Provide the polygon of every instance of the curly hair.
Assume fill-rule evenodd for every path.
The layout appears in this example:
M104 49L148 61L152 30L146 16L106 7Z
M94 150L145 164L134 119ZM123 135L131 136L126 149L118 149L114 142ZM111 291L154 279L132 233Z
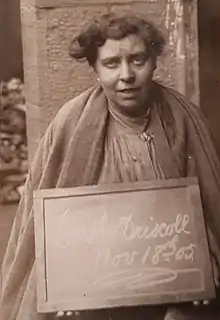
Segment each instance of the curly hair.
M87 60L90 65L94 67L97 57L98 48L105 44L106 40L109 39L119 40L131 34L138 35L145 45L151 57L156 59L163 51L165 44L165 39L160 31L156 28L152 22L148 21L143 18L133 14L120 15L110 14L106 14L97 19L93 20L82 32L71 41L69 51L70 56L79 61Z

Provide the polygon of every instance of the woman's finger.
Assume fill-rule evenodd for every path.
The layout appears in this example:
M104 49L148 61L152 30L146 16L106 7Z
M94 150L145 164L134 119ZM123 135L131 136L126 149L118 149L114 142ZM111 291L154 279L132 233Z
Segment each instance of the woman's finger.
M65 312L63 311L59 311L58 313L57 311L56 317L59 318L64 316L65 314Z
M77 317L79 314L79 312L75 311L77 312L69 311L65 311L67 312L62 311L58 311L60 312L57 312L56 316L57 318L61 318L61 317L65 316L69 317L73 315L73 312Z
M205 300L201 301L193 301L194 306L206 305L206 306L210 304L210 301L208 300Z

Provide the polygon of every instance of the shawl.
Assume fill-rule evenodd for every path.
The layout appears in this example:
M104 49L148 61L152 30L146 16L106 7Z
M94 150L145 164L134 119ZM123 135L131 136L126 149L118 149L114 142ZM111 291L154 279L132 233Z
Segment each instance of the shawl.
M14 221L1 270L0 320L42 320L47 318L43 315L36 312L36 294L34 234L34 222L32 205L33 199L33 191L37 189L60 188L97 184L103 159L103 154L108 115L108 107L107 100L102 88L98 86L87 90L64 105L57 114L49 126L40 143L26 181L23 194ZM218 157L214 147L207 123L199 108L186 100L182 95L155 82L152 91L152 95L162 127L154 132L155 138L156 151L166 179L194 175L198 176L205 217L210 233L211 249L215 252L220 245L220 166Z

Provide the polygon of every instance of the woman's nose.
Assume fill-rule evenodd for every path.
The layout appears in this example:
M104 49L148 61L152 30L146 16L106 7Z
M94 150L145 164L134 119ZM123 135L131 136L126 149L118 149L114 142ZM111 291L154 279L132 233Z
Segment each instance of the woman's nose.
M121 64L120 73L120 80L124 81L125 82L133 82L135 78L134 70L133 72L131 65L130 67L129 63L125 62Z

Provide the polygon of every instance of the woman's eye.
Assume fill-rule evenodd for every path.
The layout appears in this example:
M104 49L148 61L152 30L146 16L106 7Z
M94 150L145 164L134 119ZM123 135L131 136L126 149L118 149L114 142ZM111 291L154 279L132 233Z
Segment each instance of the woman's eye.
M109 63L107 64L107 68L113 69L111 68L116 68L117 64L115 63Z
M107 61L109 62L105 62L104 65L106 68L113 69L118 67L119 63L120 62L114 61Z
M148 57L145 53L144 55L140 55L136 56L133 57L132 61L134 65L141 66L145 64L149 57L149 55Z
M146 61L146 58L134 58L133 60L133 64L137 65L138 66L144 65Z

